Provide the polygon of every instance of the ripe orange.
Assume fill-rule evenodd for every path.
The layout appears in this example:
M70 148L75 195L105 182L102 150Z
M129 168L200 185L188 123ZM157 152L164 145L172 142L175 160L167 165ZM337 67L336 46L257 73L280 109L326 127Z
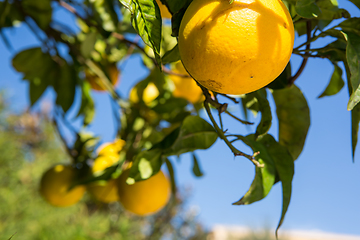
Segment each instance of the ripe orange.
M125 209L135 214L143 216L153 214L161 210L168 202L170 198L170 194L171 188L170 183L168 179L162 171L159 172L150 178L146 180L134 183L135 184L129 185L126 182L130 170L128 169L121 174L117 180L119 198L121 203Z
M117 139L111 143L105 143L98 148L98 157L96 158L92 167L92 173L96 175L107 168L112 166L119 161L119 154L125 144L125 141L121 139ZM108 203L114 202L119 200L117 191L117 187L115 179L111 179L107 181L101 181L92 183L87 186L89 193L96 199L101 202Z
M101 81L95 73L93 73L89 70L87 71L85 71L85 75L86 79L90 84L92 89L98 91L105 91L104 87L102 86L101 85ZM108 75L110 79L113 86L114 86L118 83L119 77L120 72L116 66L116 64L110 64L108 68Z
M70 188L74 182L76 175L76 171L72 166L59 164L46 171L42 177L40 184L40 192L41 194L47 202L54 206L61 207L66 207L72 205L76 203L81 199L85 192L85 186L75 186L70 191L69 187Z
M192 77L205 87L213 91L226 94L243 94L257 90L265 86L275 79L285 68L290 58L294 42L294 29L292 20L288 10L281 0L234 0L231 5L228 0L194 0L189 6L185 13L180 26L178 41L180 54L183 64Z
M190 77L184 67L180 60L172 65L171 69L174 73L183 74L181 75L186 75L189 77L183 77L175 75L170 75L170 78L174 84L175 88L173 92L173 96L183 98L194 104L204 100L204 96L201 89L197 84L195 80Z
M151 82L150 82L144 90L142 94L142 100L143 100L145 104L149 106L153 100L154 101L159 95L159 92L155 84ZM139 102L139 98L137 86L134 86L130 91L130 93L129 98L130 102L136 103Z
M101 202L107 203L114 202L119 200L117 190L115 179L111 179L107 181L101 181L90 183L87 187L88 190L91 195L97 200ZM111 155L109 156L100 156L96 159L95 160L92 169L93 174L96 174L104 170L109 167L113 166L115 162L115 160Z

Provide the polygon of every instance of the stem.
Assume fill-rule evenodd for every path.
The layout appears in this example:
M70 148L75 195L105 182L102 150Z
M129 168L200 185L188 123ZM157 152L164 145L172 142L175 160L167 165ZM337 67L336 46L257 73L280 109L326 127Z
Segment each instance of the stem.
M219 136L227 145L231 150L235 156L243 156L250 160L256 167L264 167L264 165L259 163L255 158L256 155L258 155L258 153L254 153L253 155L249 155L242 152L233 146L232 144L227 138L224 134L224 133L220 128L216 122L212 114L210 109L209 104L206 99L204 102L204 106L209 117L213 125Z
M224 112L229 115L229 116L242 123L246 125L253 125L254 123L246 121L243 120L237 117L231 113L227 110Z
M296 79L300 76L304 69L307 63L308 59L309 58L304 58L296 74L288 80L288 86L289 86L293 85ZM311 21L307 21L306 23L307 31L307 39L306 50L309 50L310 48L311 30Z

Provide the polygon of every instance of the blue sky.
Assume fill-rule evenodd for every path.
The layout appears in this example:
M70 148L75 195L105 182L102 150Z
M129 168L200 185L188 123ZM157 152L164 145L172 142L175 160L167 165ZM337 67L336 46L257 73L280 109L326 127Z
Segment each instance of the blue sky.
M335 96L317 99L329 82L333 69L332 65L328 60L318 59L310 59L303 73L296 83L303 92L309 104L311 117L311 124L304 149L298 160L296 160L292 200L282 228L287 229L316 229L332 232L360 235L359 223L360 219L360 156L358 151L355 157L355 163L351 162L350 113L346 109L348 98L346 86ZM205 225L210 227L215 224L221 224L242 225L254 227L261 227L266 226L275 229L279 219L281 210L281 187L278 183L264 200L248 206L232 206L231 203L238 200L247 190L250 185L254 175L254 167L247 159L239 157L234 158L231 152L222 141L218 140L214 146L206 151L197 151L201 166L205 174L202 178L195 178L191 172L191 154L184 154L180 161L172 159L176 169L176 177L179 185L185 187L190 186L192 190L188 205L195 205L199 207L199 218ZM0 88L6 90L14 107L19 110L26 108L28 104L27 83L21 80L21 75L15 72L11 65L11 57L20 50L38 45L36 39L31 35L26 27L21 26L15 30L5 32L14 48L13 52L7 50L2 41L0 41ZM102 137L105 142L113 139L113 121L109 98L107 94L93 92L93 96L96 100L97 112L96 118L89 129ZM121 82L118 86L118 90L125 95L135 82L146 77L147 71L141 67L141 61L139 57L133 57L124 65L119 66L122 70ZM244 134L254 131L254 127L248 128L237 124L229 119L225 119L227 125L232 129ZM360 16L359 11L347 1L340 1L339 6L349 10L353 15ZM277 122L275 118L270 133L277 137ZM301 59L293 56L293 70L296 71ZM250 150L242 145L238 146L244 151L250 153ZM305 39L296 39L295 46L299 45ZM65 12L59 11L56 16L67 16ZM52 98L50 91L44 98ZM270 99L274 111L273 99ZM240 110L236 114L241 115Z

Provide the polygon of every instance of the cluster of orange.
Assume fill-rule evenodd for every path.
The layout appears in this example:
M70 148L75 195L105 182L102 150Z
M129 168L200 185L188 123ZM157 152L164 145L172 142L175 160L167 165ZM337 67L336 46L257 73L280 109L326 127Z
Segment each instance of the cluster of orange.
M161 171L150 178L146 180L129 185L126 182L129 172L129 168L123 171L119 177L115 179L111 179L107 181L93 182L87 185L79 185L73 186L76 178L76 169L69 165L58 164L46 171L41 180L40 187L40 192L46 201L52 205L59 207L65 207L70 206L80 201L87 190L92 197L101 202L108 203L119 201L125 209L135 214L143 216L155 213L163 208L169 200L171 189L169 180ZM91 171L95 176L103 171L107 168L117 164L119 160L120 153L125 143L123 140L119 139L111 143L107 143L99 147L98 152L98 156L93 163Z

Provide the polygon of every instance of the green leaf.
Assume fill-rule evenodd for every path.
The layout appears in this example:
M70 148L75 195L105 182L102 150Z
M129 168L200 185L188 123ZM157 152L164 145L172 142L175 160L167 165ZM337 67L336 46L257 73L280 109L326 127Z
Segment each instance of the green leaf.
M276 107L276 111L278 119L279 125L279 143L284 146L287 147L294 160L296 160L302 151L310 124L310 113L307 102L300 89L294 85L290 87L285 89L279 90L273 90L273 96L275 101Z
M331 77L330 81L328 85L324 91L318 98L321 98L325 96L329 96L337 94L343 87L344 86L344 82L342 78L342 70L336 63L332 63L334 64L334 71Z
M359 127L360 119L360 105L356 105L351 111L351 133L352 149L352 153L353 161L354 161L356 146L357 146L358 138Z
M172 193L174 197L176 195L176 191L177 191L176 187L175 172L172 165L171 161L167 158L166 157L165 161L170 177Z
M80 49L81 53L85 58L89 58L90 57L92 52L94 49L95 44L97 39L97 33L95 32L91 32L87 34L84 41L81 44Z
M13 58L12 63L15 69L20 72L24 74L23 78L29 80L29 90L30 102L31 106L35 104L49 86L53 86L55 81L59 77L60 69L58 63L55 62L49 54L42 52L41 48L32 48L23 51L19 53Z
M155 106L151 109L160 114L165 114L165 113L169 114L173 111L178 111L176 110L181 109L187 106L188 104L187 100L183 98L178 98L172 97L168 99L165 100L167 101L161 101Z
M41 29L47 29L52 19L52 12L51 1L49 0L24 0L21 2L22 8L26 13L27 14L31 16Z
M64 112L67 112L73 103L75 96L75 90L77 79L77 73L74 69L74 65L68 65L66 62L61 68L59 78L57 78L54 84L54 90L56 91L57 95L56 100L56 104L61 106Z
M271 135L267 134L255 141L254 135L249 135L240 139L246 144L252 148L254 152L259 151L260 153L255 157L259 162L264 164L264 168L256 168L255 177L247 193L237 202L233 203L235 205L243 205L252 203L260 200L267 196L275 182L275 176L278 175L282 185L282 191L283 199L282 210L280 220L276 230L276 234L283 221L289 205L291 196L292 181L294 173L294 161L287 148L278 143Z
M239 200L232 205L247 205L253 203L262 199L266 197L270 191L272 187L275 182L275 174L276 174L273 157L269 154L267 146L262 143L262 139L266 139L270 135L266 135L262 138L255 139L255 135L252 134L245 137L241 137L241 140L250 147L251 147L254 152L259 152L255 159L265 166L262 168L255 167L255 176L253 181L249 189L243 197Z
M91 96L91 88L90 84L86 81L83 81L83 84L81 90L82 93L81 98L81 105L77 115L77 117L82 116L84 117L84 125L86 126L91 123L95 115L95 107L94 102Z
M197 116L187 116L183 121L181 126L173 131L168 135L160 142L154 145L153 148L163 149L165 156L175 155L179 155L183 153L188 152L194 151L198 149L206 149L212 146L212 145L216 140L218 136L215 130L208 122L201 118Z
M178 61L180 60L180 55L178 47L178 45L177 44L174 48L165 53L163 57L162 58L162 63L165 64L166 64Z
M195 154L193 152L192 156L193 160L193 166L192 170L195 176L198 177L202 177L203 175L202 171L201 170L199 165L198 160Z
M161 47L162 25L162 19L160 14L160 10L157 4L152 0L119 0L125 7L129 9L132 15L132 24L134 28L143 40L145 44L151 47L154 51L156 61L160 64L161 63L160 52Z
M152 150L144 151L140 152L136 157L130 170L128 179L127 180L128 183L135 183L133 182L144 180L149 178L159 172L161 168L161 166L163 162L162 155L162 150L160 149L150 149Z
M18 10L14 4L9 3L9 1L3 1L5 2L0 2L0 29L4 27L12 27L24 20L24 17L23 16Z
M173 16L172 17L172 24L171 22L172 28L172 34L175 38L176 37L178 36L178 32L180 27L181 21L186 10L190 4L193 0L172 1L169 0L166 0L167 4L169 7L169 9Z
M348 0L351 2L360 9L360 0Z
M315 2L315 0L299 0L296 2L295 9L298 15L305 18L314 18L318 16L321 12L320 8L319 8Z
M346 32L348 42L346 50L346 57L350 72L350 80L352 88L354 91L351 95L348 104L348 110L352 110L360 101L360 35L357 34L353 32Z
M267 101L266 90L262 89L255 92L256 97L258 100L259 105L259 109L261 113L261 120L256 129L255 135L255 139L262 136L268 132L271 126L272 121L272 117L271 110L268 100Z
M319 0L317 1L316 2L317 6L320 8L321 12L318 17L318 19L326 20L330 20L344 18L349 18L351 17L347 10L343 9L339 9L336 2L329 0Z

